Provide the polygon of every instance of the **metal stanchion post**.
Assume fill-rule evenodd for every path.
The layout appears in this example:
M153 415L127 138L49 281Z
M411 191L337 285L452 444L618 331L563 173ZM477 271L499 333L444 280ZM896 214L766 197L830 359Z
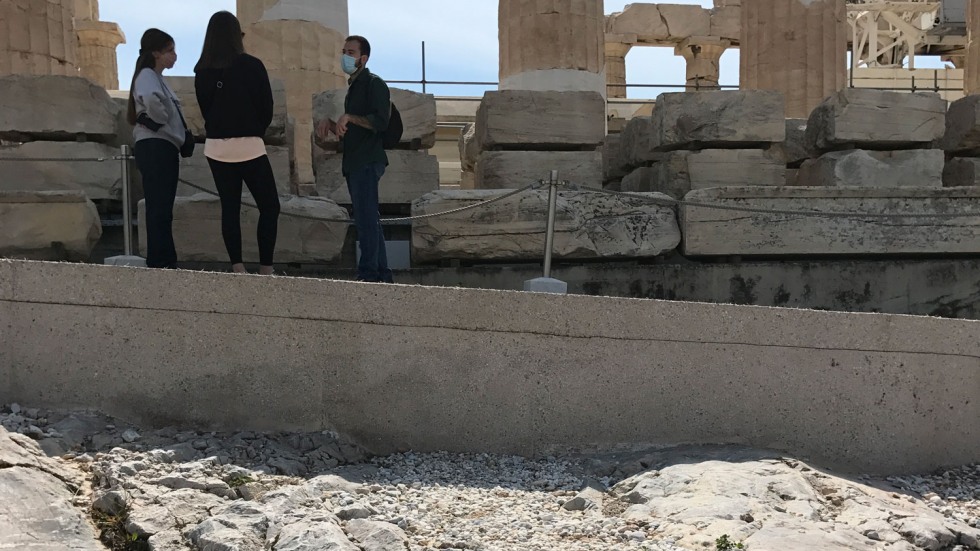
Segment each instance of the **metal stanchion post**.
M147 262L141 257L133 255L132 240L132 220L130 186L131 182L130 164L132 157L129 145L122 145L120 152L121 179L122 195L124 254L121 256L109 257L105 259L105 264L109 265L122 266L145 267Z
M557 169L550 172L548 204L549 204L545 244L543 277L525 281L524 286L524 291L558 294L567 294L567 283L551 277L554 236L557 208L557 187L559 182Z

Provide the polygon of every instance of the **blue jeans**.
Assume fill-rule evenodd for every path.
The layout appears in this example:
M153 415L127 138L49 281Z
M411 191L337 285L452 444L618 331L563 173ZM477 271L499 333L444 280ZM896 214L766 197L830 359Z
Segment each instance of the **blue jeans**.
M177 256L172 232L173 212L179 177L179 152L177 147L168 141L162 139L153 138L137 141L133 147L137 166L141 174L145 200L145 221L147 249L146 258L147 268L177 268Z
M353 209L353 216L360 248L360 257L357 269L358 279L365 281L393 283L392 273L388 266L384 237L379 212L379 182L385 171L385 165L381 163L371 163L353 170L346 178Z

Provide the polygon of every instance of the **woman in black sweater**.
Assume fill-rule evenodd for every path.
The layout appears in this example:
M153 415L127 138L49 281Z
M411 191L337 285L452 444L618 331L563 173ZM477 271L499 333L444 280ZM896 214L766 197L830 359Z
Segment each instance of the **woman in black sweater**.
M255 201L260 213L257 231L260 265L259 274L273 274L273 258L276 240L280 205L275 179L265 148L263 137L273 118L273 99L268 73L259 59L245 53L242 39L244 34L237 18L229 12L221 11L213 15L209 23L201 56L195 68L195 83L196 95L204 118L207 137L204 150L219 194L222 208L222 233L234 272L245 272L242 253L240 218L242 183L246 185Z

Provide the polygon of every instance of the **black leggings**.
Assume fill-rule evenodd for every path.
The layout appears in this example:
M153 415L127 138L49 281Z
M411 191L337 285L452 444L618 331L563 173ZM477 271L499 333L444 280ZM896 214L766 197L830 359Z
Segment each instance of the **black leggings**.
M141 174L145 200L146 261L148 268L177 268L177 256L172 232L173 212L179 177L179 154L177 146L163 139L152 138L137 141L133 147L137 166Z
M222 233L231 264L243 263L242 254L240 219L242 187L243 180L254 199L260 213L257 230L260 264L264 266L272 266L277 234L278 218L280 211L280 204L274 176L268 156L264 155L255 159L239 163L229 163L208 159L222 207Z

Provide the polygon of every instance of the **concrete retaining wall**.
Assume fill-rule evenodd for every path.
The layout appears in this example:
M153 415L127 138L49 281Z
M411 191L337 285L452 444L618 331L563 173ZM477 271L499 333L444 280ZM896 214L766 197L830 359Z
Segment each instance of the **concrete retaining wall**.
M874 314L855 314L642 300L403 286L0 260L0 402L16 401L38 407L90 407L140 423L262 430L311 430L330 428L349 434L378 454L398 449L505 452L532 455L565 448L617 443L733 442L784 450L831 467L874 473L917 471L980 461L980 322Z

